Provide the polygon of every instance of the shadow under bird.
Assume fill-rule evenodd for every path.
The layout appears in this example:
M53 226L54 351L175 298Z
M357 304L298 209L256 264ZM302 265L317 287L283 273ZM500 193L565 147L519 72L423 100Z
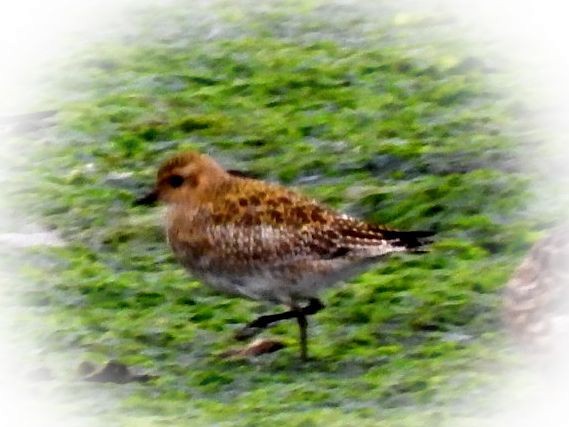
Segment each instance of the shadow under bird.
M425 239L434 234L430 231L396 231L380 225L375 225L333 210L304 195L282 186L250 178L239 172L226 170L209 156L195 152L183 152L166 161L159 169L153 191L135 202L140 205L151 205L159 201L167 204L166 227L168 241L177 259L192 275L219 292L289 306L289 311L259 317L237 332L236 339L248 339L274 323L287 319L297 319L300 331L300 358L307 360L307 318L325 307L318 297L321 291L359 274L390 253L399 252L424 252Z

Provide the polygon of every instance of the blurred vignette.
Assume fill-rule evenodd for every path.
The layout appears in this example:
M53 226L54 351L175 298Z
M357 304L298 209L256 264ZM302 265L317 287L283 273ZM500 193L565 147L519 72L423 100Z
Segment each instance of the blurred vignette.
M503 269L511 273L508 277L503 273L502 307L494 308L504 320L505 331L511 334L505 339L513 341L519 352L528 354L521 363L517 358L511 373L508 372L502 388L489 387L497 403L490 409L487 404L483 408L469 407L465 410L461 401L456 410L459 416L450 417L449 425L503 425L505 422L519 425L565 426L567 396L564 386L569 373L567 368L567 227L563 224L567 202L565 192L568 174L566 170L567 151L565 139L568 59L562 42L568 38L561 18L564 16L560 2L478 2L474 5L467 1L445 2L443 17L450 13L459 17L456 26L450 25L450 33L440 37L452 38L458 27L465 33L459 35L489 44L493 57L489 60L490 67L502 56L512 63L520 82L504 84L505 89L523 85L528 92L524 101L540 105L537 116L530 118L541 131L529 140L548 147L521 154L530 171L526 175L535 178L530 185L533 195L528 209L537 218L543 210L545 220L527 223L532 228L531 244L526 240L518 244L527 246L527 256L510 259L513 266L515 260L517 268ZM90 6L73 4L71 1L35 2L31 1L2 6L2 48L5 54L2 63L3 77L2 87L3 95L0 103L0 135L6 148L2 153L4 164L8 166L1 171L5 204L1 206L3 224L0 230L0 243L9 254L3 258L2 289L2 337L7 351L2 351L0 362L2 366L2 379L0 381L1 421L6 421L6 425L50 425L65 423L65 425L86 425L88 422L97 423L100 413L113 408L116 412L116 402L110 400L126 395L121 390L110 392L113 398L103 398L103 408L87 419L71 415L69 398L73 391L60 392L55 403L49 399L58 394L54 390L62 390L69 381L84 401L91 391L76 385L79 374L75 372L83 357L80 350L64 357L64 362L54 361L45 348L38 347L32 338L20 336L20 322L33 330L34 323L45 316L46 324L60 325L54 320L48 320L49 304L34 303L33 314L27 300L21 300L15 288L22 288L28 297L35 292L32 285L21 286L22 275L17 261L22 255L14 256L14 252L24 250L33 252L29 256L37 263L46 263L46 270L56 261L32 254L38 248L54 248L54 251L65 247L66 238L53 226L49 230L35 217L13 213L24 197L14 196L9 188L36 145L22 146L24 138L41 139L43 129L50 129L61 121L69 120L47 102L53 94L46 96L40 91L45 90L45 82L36 80L38 68L53 66L54 58L65 60L73 49L81 50L91 42L103 42L108 36L110 40L117 29L131 25L126 17L130 10L143 7L135 2L119 2L118 5L110 1L93 2ZM254 157L250 153L256 151L268 156L276 147L263 148L263 126L271 126L259 114L259 135L247 134L244 117L241 142L237 137L232 144L243 144L247 149L237 155L224 152L227 147L216 148L228 166L236 159L238 166L254 165L255 171L276 180L308 187L316 198L325 199L328 203L353 209L353 214L373 215L372 208L385 205L385 194L366 192L370 189L353 183L347 185L322 183L318 176L334 168L322 158L322 163L302 163L303 158L310 158L310 151L304 157L301 149L295 156L286 157L286 143L282 142L284 149L280 154L284 160L279 163L277 160L256 163L249 160ZM345 15L334 15L333 25L353 19L357 22L357 9L369 14L382 14L385 9L392 18L387 24L409 32L409 49L425 49L420 40L412 40L430 33L429 26L437 27L438 8L443 2L403 2L396 7L383 2L320 2L323 10L330 9ZM106 174L104 185L118 190L119 201L128 201L128 194L136 194L158 164L152 161L185 145L164 141L162 133L167 125L159 121L164 119L159 113L158 123L135 123L137 130L146 141L159 141L165 148L152 156L136 159L136 140L118 141L132 159L124 160L127 167L120 163L121 160L105 157L119 172ZM355 147L345 148L346 141L323 141L329 146L322 148L324 154L327 150L338 159L336 163L344 169L340 169L339 176L352 174L358 178L365 174L362 159L369 155L363 141L355 141ZM197 31L208 30L208 38L233 37L232 31L239 27L239 15L256 6L250 2L243 2L243 9L222 6L214 19L204 14L203 28ZM366 285L365 281L350 284L346 292L356 292L348 295L349 303L341 303L341 297L333 298L332 312L318 322L321 329L331 324L332 316L343 316L346 323L357 322L357 326L384 319L364 313L347 314L348 304L371 297L358 289ZM186 133L203 130L203 134L189 141L190 146L209 150L207 130L215 126L230 126L215 112L201 111L188 117L179 117L179 128ZM87 155L77 155L70 161L54 162L55 168L71 168L62 185L71 186L88 178L88 167L96 169L99 166L91 163L92 158ZM330 342L321 348L324 360L327 357L341 367L343 359L340 362L333 355L335 346L349 346L351 342L361 340L365 346L375 346L375 341L351 331L351 340L343 341L340 338L342 334L324 329L317 339L332 337ZM311 144L323 143L318 132L326 128L329 116L319 116L317 111L306 122L295 124L303 129L301 134ZM148 225L157 218L141 218L124 233L110 236L111 243L94 240L97 244L114 246L120 239L130 239L130 233L136 233L137 228L148 228L144 237L149 235L159 243L158 249L167 245L154 235L160 233ZM414 166L399 159L405 158L406 152L393 163L393 152L374 157L375 165L365 167L378 169L391 167L394 180L404 167ZM358 418L336 418L336 413L314 412L316 415L310 419L316 425L336 419L337 425L351 425L354 422L371 425L379 420L373 418L375 413L362 421ZM150 328L143 333L142 343L155 343L156 346L179 345L179 353L186 351L185 343L178 343L175 338L168 338ZM196 2L192 4L170 1L168 6L161 5L155 19L170 19L167 10L182 6L206 11L214 2ZM197 384L213 384L220 387L234 380L223 373L205 371L199 364L197 370L202 369L204 374L195 380ZM236 319L222 319L222 322L208 324L213 332L211 335L222 342L225 329L220 326L224 320L229 320L229 324L251 320L246 316L253 305L235 313ZM286 62L286 56L304 54L289 44L269 43L267 49L275 49L275 62ZM200 70L190 78L204 85L202 96L210 96L217 79ZM402 139L397 123L380 138L399 151ZM273 15L271 1L258 7L259 16L274 19L282 12L278 7ZM473 338L468 335L452 330L443 337L450 342L467 342ZM136 298L144 299L146 304L158 306L164 297L155 294L154 289ZM164 82L149 82L162 85L157 90L176 90L177 86L186 84L175 78ZM455 57L432 53L443 62L442 68L453 69ZM207 340L214 339L198 332L190 338L198 341L201 339L217 352L223 350ZM340 32L339 43L354 43L356 46L360 39L351 40L351 31ZM390 417L386 425L421 425L407 414L401 424L396 424ZM310 2L291 2L290 8L298 7L299 15L307 12ZM444 424L446 418L429 412L430 425ZM299 176L289 164L308 165L311 169ZM93 356L102 372L114 363ZM233 23L226 35L217 20L226 19ZM208 425L220 420L200 417L193 425ZM81 90L88 91L89 82L77 85L77 100L88 102L81 99ZM315 85L321 84L320 91L330 90L329 87L337 83L313 80ZM286 103L286 93L277 91L272 102ZM113 64L100 63L100 73L113 72ZM345 203L342 198L364 199L371 204ZM176 372L181 375L193 368L185 360L180 362L183 369ZM87 172L73 170L73 163L85 162ZM292 30L285 26L274 31L307 31L311 35L309 26ZM316 52L324 57L334 50L326 45ZM143 367L150 366L144 358L128 360ZM392 378L394 389L412 387ZM77 144L85 143L79 132L69 139ZM426 223L432 226L427 217L436 218L437 210L425 212ZM399 82L398 90L409 90L404 85L413 86L413 81ZM354 361L355 369L367 370L373 367ZM143 169L133 178L126 169L136 167ZM396 406L397 398L382 400L387 407ZM138 108L146 108L142 98L132 97ZM206 318L212 314L202 310L194 320L199 321L199 316ZM175 275L176 273L162 273L176 268L167 264L160 273ZM195 301L186 301L185 311L191 311ZM167 29L158 37L175 38ZM114 332L104 329L97 333L109 335L111 341ZM292 81L291 91L306 82ZM44 169L37 176L52 179ZM139 280L140 276L123 277L120 280ZM413 36L414 25L425 27ZM223 51L211 61L223 61ZM367 27L357 34L365 40ZM277 329L279 336L286 335L286 328ZM404 60L396 66L404 68L410 65ZM89 347L89 352L97 353L97 344ZM125 378L136 378L146 374L129 374ZM350 155L357 159L355 166L348 161ZM400 295L394 300L404 303L406 297ZM238 66L243 67L244 73L251 72L234 58ZM68 348L81 348L81 345L72 342ZM122 354L109 354L108 359L124 356ZM414 76L420 82L428 73ZM397 351L397 341L387 351ZM298 135L284 135L283 142ZM305 420L299 416L293 421L299 424ZM390 35L396 45L398 33ZM155 246L148 249L162 256ZM64 334L53 335L65 342ZM291 364L291 359L286 357L282 364ZM112 125L102 131L113 133ZM323 77L333 79L337 77L334 73ZM311 397L312 389L302 391ZM375 356L377 361L390 355ZM93 221L91 229L97 229L97 222ZM167 66L168 57L160 58ZM426 323L425 329L437 327ZM120 305L111 307L112 310L120 310ZM245 84L243 81L235 81L235 85ZM352 82L340 81L348 87ZM365 66L365 59L356 65ZM55 190L54 197L63 197ZM158 313L159 322L165 313ZM260 39L271 38L265 33ZM201 294L204 299L210 298L208 294ZM89 134L90 129L83 129L84 134ZM115 294L116 299L127 294ZM359 323L358 316L362 316L364 322ZM38 291L40 301L45 297ZM381 372L381 376L387 377L389 373ZM156 105L158 112L164 105ZM445 224L434 224L444 229ZM274 357L283 357L280 351ZM322 370L322 364L313 369ZM245 42L241 47L250 49ZM389 116L380 117L388 122ZM365 123L366 117L357 119ZM150 357L163 357L162 353ZM299 71L299 79L302 80L302 71ZM251 102L244 97L241 102ZM136 45L136 38L129 41ZM397 265L401 269L409 265ZM36 277L33 282L42 282ZM507 362L497 361L504 366ZM337 108L337 106L327 106L326 108ZM319 186L325 190L314 189Z

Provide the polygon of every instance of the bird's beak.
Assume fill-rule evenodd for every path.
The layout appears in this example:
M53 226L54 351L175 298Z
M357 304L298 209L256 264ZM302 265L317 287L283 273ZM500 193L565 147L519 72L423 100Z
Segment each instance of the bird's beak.
M158 200L158 194L157 190L154 190L144 196L137 199L134 203L135 206L150 206L155 205Z

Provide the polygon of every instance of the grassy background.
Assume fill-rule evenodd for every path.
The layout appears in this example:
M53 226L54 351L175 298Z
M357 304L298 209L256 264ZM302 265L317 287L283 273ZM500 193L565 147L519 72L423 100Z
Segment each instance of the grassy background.
M15 143L28 145L21 160L33 172L20 172L16 202L32 213L22 219L54 229L68 242L65 248L34 251L23 269L28 284L23 288L26 328L33 329L46 363L59 373L49 387L72 391L76 407L89 407L87 413L126 425L242 425L413 426L436 425L466 414L459 409L462 399L475 399L491 382L507 352L501 349L499 328L500 288L534 237L532 231L549 222L523 211L529 199L529 176L519 167L532 131L529 107L507 92L509 76L476 50L432 37L453 27L444 18L403 13L380 1L357 10L330 2L274 2L259 8L245 2L170 7L134 14L132 28L75 55L50 75L53 97L48 107L58 109L57 126L19 136ZM285 322L266 333L284 340L290 347L273 355L249 362L222 361L216 354L234 345L232 331L273 307L211 293L179 268L165 244L158 211L132 207L131 202L150 184L158 164L174 152L191 147L213 155L229 168L250 170L266 179L291 185L343 211L402 229L435 229L439 234L431 254L393 258L323 297L328 308L314 317L311 327L311 351L315 360L301 367L297 362L297 325ZM75 380L72 365L84 360L102 363L112 358L159 376L149 384L87 386Z

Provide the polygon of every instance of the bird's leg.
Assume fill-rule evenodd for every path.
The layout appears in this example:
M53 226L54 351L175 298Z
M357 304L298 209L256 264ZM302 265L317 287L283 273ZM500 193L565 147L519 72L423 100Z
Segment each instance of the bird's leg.
M298 318L299 314L305 317L316 313L325 307L323 303L315 297L309 300L308 306L300 307L281 313L261 316L248 324L234 335L237 340L246 340L256 335L273 324L286 319Z
M307 331L308 325L307 316L312 315L324 308L324 304L320 300L316 299L311 299L308 305L302 308L296 308L297 316L296 316L300 334L299 336L300 346L300 358L302 362L306 362L308 359L308 336Z
M235 338L240 341L248 339L258 334L263 330L275 323L282 320L290 319L296 317L296 311L291 310L286 312L276 314L260 316L235 333Z
M309 301L308 305L302 308L299 308L302 312L306 316L315 314L322 310L325 306L319 299L315 298L311 298Z

